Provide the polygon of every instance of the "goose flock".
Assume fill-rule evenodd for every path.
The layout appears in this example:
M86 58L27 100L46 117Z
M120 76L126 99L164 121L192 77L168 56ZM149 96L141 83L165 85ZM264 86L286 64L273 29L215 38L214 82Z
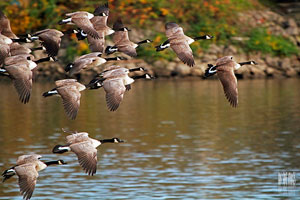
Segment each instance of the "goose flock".
M83 70L99 66L110 61L128 60L122 56L108 57L102 57L118 52L134 57L138 56L137 47L143 44L152 43L149 38L136 43L129 39L129 28L124 25L120 18L113 25L113 29L106 25L109 14L109 8L107 3L96 8L93 14L85 11L79 11L66 14L66 18L57 23L61 25L71 24L75 27L70 31L62 32L55 29L45 29L32 34L27 34L20 38L12 32L9 20L1 10L0 13L0 75L11 79L18 94L20 101L25 104L30 101L34 76L39 63L58 61L57 56L63 36L69 33L75 33L78 40L87 39L91 53L79 57L65 67L66 74L69 78L55 81L55 87L41 95L45 97L60 96L66 115L74 121L79 111L81 94L85 89L94 90L103 88L106 94L106 100L107 108L111 111L116 111L122 102L125 92L131 90L131 85L137 79L154 79L145 68L139 67L130 69L112 64L86 84L80 83L79 73ZM52 153L64 153L70 151L74 152L77 156L79 164L88 175L95 175L97 167L97 147L104 143L123 143L122 139L116 138L97 140L90 138L86 132L68 132L72 134L66 136L66 145L57 145L53 148ZM62 165L66 164L63 160L49 161L40 161L41 155L32 154L20 156L14 166L4 171L2 175L4 177L3 182L15 175L18 176L20 191L24 199L31 199L38 176L38 172L51 165ZM222 85L227 99L232 107L238 107L238 97L237 80L233 71L244 65L256 65L256 61L249 61L237 63L232 56L225 56L216 60L215 65L208 64L204 77L210 77L216 73ZM155 47L158 53L170 47L184 64L193 67L195 63L192 50L189 45L198 40L209 40L214 37L210 35L198 36L193 38L185 35L182 27L173 22L169 22L164 25L167 40ZM48 55L38 60L34 58L32 51L42 50ZM22 43L34 42L38 40L41 46L32 49L25 47ZM105 46L105 37L112 35L114 46ZM136 71L140 71L143 75L131 75Z

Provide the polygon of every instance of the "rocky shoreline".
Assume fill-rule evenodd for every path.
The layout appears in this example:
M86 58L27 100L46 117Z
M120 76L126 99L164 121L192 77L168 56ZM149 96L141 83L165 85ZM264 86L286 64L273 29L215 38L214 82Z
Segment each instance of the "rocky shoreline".
M288 56L274 56L257 52L245 53L242 48L243 42L250 38L236 37L231 37L229 41L234 41L235 45L231 44L225 45L217 45L212 42L207 50L200 55L194 53L195 61L195 66L191 68L184 64L175 56L174 60L170 61L162 59L155 60L151 63L144 61L143 59L126 57L129 60L114 62L111 61L101 66L82 71L80 75L82 79L92 79L96 74L101 72L105 67L116 64L129 68L133 68L138 66L146 68L150 74L158 78L165 77L165 78L174 77L202 77L208 64L215 64L217 59L226 55L233 55L236 62L241 62L253 60L259 64L255 66L244 66L235 72L237 77L241 79L271 78L300 77L300 54ZM244 24L246 29L250 31L252 28L259 27L265 28L274 35L281 35L293 42L299 49L300 43L300 30L295 20L292 18L284 16L269 10L262 11L249 11L241 13L238 20L240 24ZM63 47L69 45L68 40L67 43L63 44L58 56L59 62L52 62L40 63L36 72L36 80L54 80L68 78L64 70L66 63L62 63L61 60L66 54L66 49ZM129 36L137 41L151 36L151 31L147 30L133 30ZM157 22L152 28L157 31L164 31L164 22ZM38 59L47 56L41 50L34 52L35 58ZM112 45L108 37L107 44ZM26 44L30 48L35 44Z
M208 63L215 63L216 56L212 54L207 54L195 60L196 64L195 66L191 68L177 60L170 62L163 60L157 60L151 65L140 59L135 59L124 61L114 62L110 62L98 67L86 70L80 73L81 79L88 80L92 79L96 74L101 72L108 66L116 64L129 68L140 67L146 68L150 74L158 78L179 77L183 78L186 77L203 77L206 68ZM288 58L270 57L269 56L263 57L259 54L249 55L236 55L232 53L226 55L234 55L236 61L240 62L250 60L255 60L259 64L255 66L244 66L235 72L237 78L244 79L269 78L300 77L300 69L299 60L295 57ZM39 65L37 72L37 80L55 80L69 77L64 70L64 66L58 63L44 63Z
M194 55L196 65L191 68L184 64L177 58L171 61L161 59L153 61L153 63L148 63L141 59L131 58L127 57L128 60L116 62L118 63L109 62L101 66L91 69L83 71L80 73L82 79L92 79L96 74L101 72L105 67L116 64L130 68L133 68L138 66L148 69L149 73L157 78L164 77L203 77L204 72L208 64L214 64L217 59L226 55L232 55L237 62L241 62L250 60L254 60L259 64L255 66L244 66L235 72L237 77L241 79L272 78L300 77L300 52L298 55L286 56L274 56L257 52L245 53L241 47L247 38L237 37L232 37L231 40L234 41L239 42L240 46L231 44L225 45L221 45L211 44L207 50L200 55ZM299 49L300 41L300 30L295 20L292 18L284 16L269 10L265 10L263 11L249 11L241 13L238 19L239 23L246 25L245 27L250 30L256 27L264 27L271 33L275 35L281 35L293 42ZM55 80L65 78L67 77L64 70L65 64L58 62L40 63L37 72L37 80L42 79ZM131 37L137 40L151 36L144 30L135 30L131 32ZM156 23L155 30L163 30L164 23ZM42 52L38 51L34 53L37 59L45 56ZM65 49L60 49L59 58L65 57ZM107 40L108 44L110 45L111 41Z

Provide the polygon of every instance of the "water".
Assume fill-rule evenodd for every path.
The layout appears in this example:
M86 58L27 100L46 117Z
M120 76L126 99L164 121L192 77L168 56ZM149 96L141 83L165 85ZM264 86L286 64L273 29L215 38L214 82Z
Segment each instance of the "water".
M63 159L69 164L62 166L52 166L41 172L32 199L206 199L288 199L297 199L300 187L281 187L277 185L279 171L295 171L299 183L300 133L300 79L268 80L239 80L239 105L237 109L231 108L224 96L220 82L213 80L179 80L138 81L132 86L132 90L126 93L123 101L117 112L109 112L106 107L103 91L83 91L79 113L75 121L67 120L60 98L52 97L45 100L40 94L54 87L52 83L34 85L32 97L28 105L21 104L18 100L16 92L10 82L0 82L0 135L0 167L2 171L14 165L17 157L23 154L36 153L43 155L43 160ZM98 171L94 177L86 176L80 167L74 154L68 153L62 155L52 154L51 150L55 145L64 143L66 133L61 132L61 128L89 132L90 136L96 139L118 137L127 142L122 144L105 144L98 149ZM11 179L0 185L0 199L21 199L16 177Z

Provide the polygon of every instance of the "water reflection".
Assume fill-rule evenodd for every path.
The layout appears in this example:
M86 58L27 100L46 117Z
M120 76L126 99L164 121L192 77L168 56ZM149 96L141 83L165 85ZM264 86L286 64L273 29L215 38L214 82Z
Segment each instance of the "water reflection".
M0 100L0 144L2 148L0 152L0 166L2 171L13 164L19 155L32 152L44 155L44 160L63 159L69 164L65 166L51 167L41 172L33 198L38 199L143 199L218 199L243 198L266 199L296 198L299 194L299 188L289 193L278 189L277 184L277 172L284 169L298 171L300 139L297 135L300 131L300 79L276 80L251 80L239 81L239 106L236 110L230 107L223 94L222 87L218 81L184 80L173 80L137 81L133 86L131 91L125 94L124 100L117 112L109 112L106 107L103 90L82 92L81 106L76 121L67 120L60 98L45 99L41 96L43 92L53 88L53 84L34 84L32 99L28 105L21 104L11 83L0 82L1 95ZM63 143L65 135L60 128L68 128L72 130L87 131L95 139L117 137L126 140L124 144L105 144L98 149L98 167L97 176L87 177L81 169L74 154L56 155L51 154L52 147L56 144ZM21 199L16 178L0 185L0 199Z

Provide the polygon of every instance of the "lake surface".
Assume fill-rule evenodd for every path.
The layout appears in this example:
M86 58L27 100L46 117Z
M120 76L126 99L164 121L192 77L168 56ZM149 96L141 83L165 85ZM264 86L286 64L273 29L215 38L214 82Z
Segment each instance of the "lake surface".
M40 94L55 87L52 83L38 83L34 85L32 97L28 105L24 105L18 101L17 93L10 82L0 82L0 147L0 170L2 171L14 165L18 156L30 153L42 154L44 161L62 159L69 165L52 166L41 172L33 195L34 199L174 199L300 199L300 186L278 186L278 173L282 171L291 171L296 173L296 181L300 182L300 79L266 80L239 80L239 106L235 109L230 107L224 96L219 80L183 80L168 80L138 81L132 85L132 90L126 93L119 109L115 113L107 110L103 90L82 92L81 105L76 121L68 120L64 112L61 99L54 97L45 99ZM127 141L121 144L104 144L98 148L98 167L96 176L87 176L78 164L76 156L72 153L52 154L51 150L57 144L64 144L66 135L60 128L88 132L91 137L99 139L117 137ZM17 177L0 184L0 199L22 199L17 184Z

